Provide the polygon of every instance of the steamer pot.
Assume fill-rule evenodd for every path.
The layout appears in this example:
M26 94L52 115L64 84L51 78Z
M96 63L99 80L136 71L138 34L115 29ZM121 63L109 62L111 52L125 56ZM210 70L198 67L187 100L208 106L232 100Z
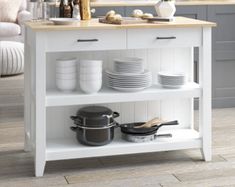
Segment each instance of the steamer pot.
M75 131L77 135L77 140L81 143L87 145L96 146L100 146L105 145L109 143L113 140L114 136L114 128L118 125L116 121L113 119L119 117L119 113L118 112L114 112L110 109L106 107L100 106L87 106L89 107L84 107L79 110L78 111L76 115L77 116L71 116L71 118L74 122L75 126L71 127L71 130Z

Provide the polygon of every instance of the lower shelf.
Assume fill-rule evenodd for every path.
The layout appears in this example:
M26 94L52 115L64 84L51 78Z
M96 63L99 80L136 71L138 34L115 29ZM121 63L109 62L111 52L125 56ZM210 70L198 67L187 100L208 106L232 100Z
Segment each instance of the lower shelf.
M121 133L115 133L115 139L109 145L95 147L91 146L85 146L78 143L75 137L69 139L69 138L65 139L61 138L55 139L47 139L46 159L47 161L58 160L70 159L92 157L109 156L114 155L118 155L138 153L153 152L164 151L185 149L196 148L200 148L202 143L201 139L198 132L194 130L190 129L176 129L178 130L165 131L160 134L171 133L173 138L162 138L162 137L150 142L140 143L134 143L125 141L121 139Z

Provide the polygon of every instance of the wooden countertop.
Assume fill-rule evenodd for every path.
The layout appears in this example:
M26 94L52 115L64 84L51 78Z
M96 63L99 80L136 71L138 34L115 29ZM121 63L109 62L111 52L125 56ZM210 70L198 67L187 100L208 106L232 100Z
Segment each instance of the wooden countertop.
M48 22L29 22L25 23L27 27L28 27L35 31L63 31L74 30L78 30L91 29L89 30L96 29L116 29L137 28L178 28L199 27L212 27L216 26L216 23L199 20L192 19L190 18L181 17L177 17L176 16L175 21L171 22L163 23L165 22L148 23L130 24L121 25L107 24L100 23L99 24L98 19L94 19L87 21L81 21L77 24L73 25L55 25L51 22L47 21Z
M117 7L122 6L126 7L133 6L152 6L156 4L156 1L150 0L128 0L96 0L98 1L91 2L91 6L94 7ZM176 0L176 5L182 6L199 5L230 5L234 4L235 6L235 0Z

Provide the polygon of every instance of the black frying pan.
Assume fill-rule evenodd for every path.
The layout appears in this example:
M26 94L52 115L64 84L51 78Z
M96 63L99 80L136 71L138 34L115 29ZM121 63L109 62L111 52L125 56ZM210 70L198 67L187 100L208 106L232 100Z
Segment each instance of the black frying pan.
M146 122L129 123L125 124L121 124L120 126L122 133L136 135L140 135L138 136L145 135L143 136L147 135L151 135L156 133L159 128L163 126L178 125L178 121L176 119L175 121L165 122L167 123L162 123L159 125L153 126L149 128L136 128L134 127L142 125Z

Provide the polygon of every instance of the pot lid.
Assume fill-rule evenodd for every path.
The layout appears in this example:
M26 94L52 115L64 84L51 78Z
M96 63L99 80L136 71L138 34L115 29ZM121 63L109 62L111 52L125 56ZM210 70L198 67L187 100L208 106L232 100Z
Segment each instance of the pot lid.
M102 106L86 106L88 107L84 107L80 109L77 113L77 115L87 118L96 118L103 117L103 115L112 115L112 110L106 107Z

